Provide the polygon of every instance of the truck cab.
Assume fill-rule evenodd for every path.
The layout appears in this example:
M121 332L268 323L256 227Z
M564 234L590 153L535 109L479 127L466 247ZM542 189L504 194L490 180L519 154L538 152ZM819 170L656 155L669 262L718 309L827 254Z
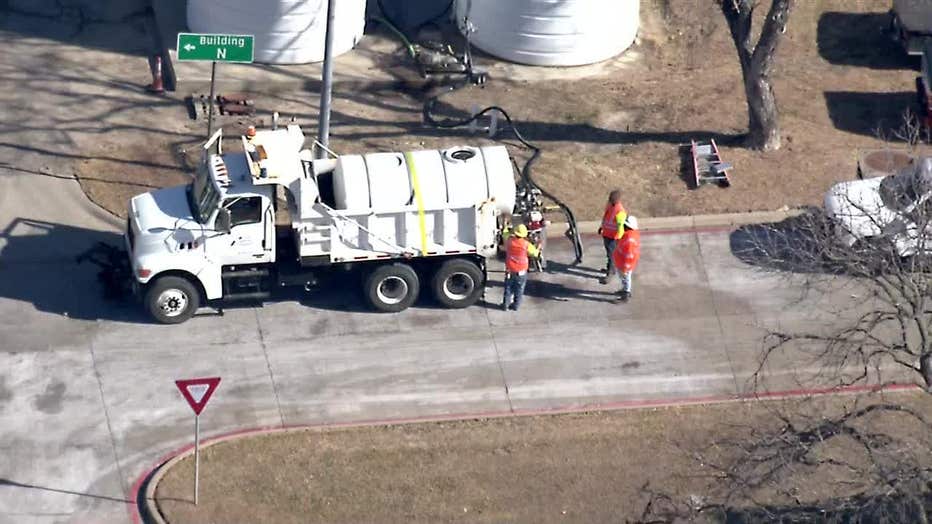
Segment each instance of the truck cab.
M138 195L130 200L125 240L137 289L152 292L150 284L155 278L168 279L174 287L186 280L181 290L171 286L158 292L150 311L159 321L170 322L195 309L203 299L217 299L224 295L222 273L224 267L255 266L275 263L276 259L274 212L274 186L246 184L247 160L244 154L222 155L221 134L219 130L204 147L204 153L191 183L185 186L170 187Z

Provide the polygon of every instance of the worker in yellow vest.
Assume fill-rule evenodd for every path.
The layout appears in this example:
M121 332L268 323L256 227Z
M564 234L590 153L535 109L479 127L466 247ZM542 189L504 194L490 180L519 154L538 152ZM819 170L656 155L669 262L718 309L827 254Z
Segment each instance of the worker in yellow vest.
M598 232L602 238L606 256L605 275L599 280L603 284L607 284L614 273L613 268L612 253L614 252L616 244L622 237L624 232L623 226L627 215L626 211L620 200L620 190L615 189L610 192Z
M517 311L521 304L527 280L527 275L529 267L529 257L536 257L540 256L540 250L532 243L527 240L528 232L526 225L520 224L513 229L506 229L503 233L506 249L505 274L503 309Z

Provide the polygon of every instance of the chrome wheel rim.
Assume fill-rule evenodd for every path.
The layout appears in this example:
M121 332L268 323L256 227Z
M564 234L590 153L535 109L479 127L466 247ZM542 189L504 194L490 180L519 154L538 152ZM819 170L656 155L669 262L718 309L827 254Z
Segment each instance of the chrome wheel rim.
M176 289L169 289L162 292L157 299L157 306L162 313L167 317L176 317L180 315L187 309L189 301L188 297L183 291Z
M474 279L468 274L463 272L456 272L448 276L443 283L443 292L449 299L458 301L467 299L476 287Z
M377 291L377 296L382 303L390 305L395 305L400 303L408 296L409 290L407 282L402 278L395 276L390 276L383 279L379 284Z

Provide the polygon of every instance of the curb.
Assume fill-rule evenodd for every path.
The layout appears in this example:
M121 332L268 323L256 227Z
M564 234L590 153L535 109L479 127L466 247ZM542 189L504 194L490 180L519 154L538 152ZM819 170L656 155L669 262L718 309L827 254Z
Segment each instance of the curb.
M892 384L884 385L864 385L827 388L800 389L745 395L724 395L671 399L636 400L547 408L538 408L497 412L450 414L408 418L285 426L265 427L237 430L202 440L200 448L204 449L217 444L238 439L273 434L380 426L417 424L482 419L492 419L597 412L606 412L636 409L716 404L786 399L813 396L846 395L880 391L889 392L903 392L920 389L915 384ZM146 522L140 513L143 505L151 523L169 524L159 512L155 497L155 492L160 481L175 464L194 454L193 444L189 444L167 454L152 467L139 476L131 488L131 499L137 503L131 516L134 523ZM140 503L140 492L144 485L143 499Z
M774 223L798 216L806 212L804 208L784 208L780 210L714 214L687 215L664 217L639 217L639 229L645 233L665 233L690 232L701 230L711 230L716 231L749 224ZM590 235L596 235L601 223L597 221L582 221L577 223L578 229L583 236ZM547 237L554 237L563 236L563 231L568 228L566 222L552 222Z

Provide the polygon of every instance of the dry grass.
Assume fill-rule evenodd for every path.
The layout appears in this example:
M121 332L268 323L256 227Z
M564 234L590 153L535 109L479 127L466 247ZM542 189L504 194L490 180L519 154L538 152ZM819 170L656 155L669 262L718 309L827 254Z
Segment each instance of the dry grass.
M802 401L794 400L549 416L295 432L242 439L212 446L202 451L200 505L192 505L192 459L185 459L169 471L157 488L158 505L170 522L447 522L457 520L476 522L621 522L639 517L646 501L643 486L681 498L694 494L705 496L723 489L712 470L691 457L697 451L714 460L726 460L729 448L719 443L747 436L750 427L774 427L774 409L796 410ZM845 494L848 487L827 474L823 477L807 475L791 481L799 484L798 498L804 503ZM811 407L827 415L852 405L857 397L839 396L816 399ZM894 399L931 413L927 396L920 393L901 393ZM893 432L917 431L906 426ZM928 435L918 437L928 447ZM766 490L758 495L767 502ZM771 498L774 503L789 502Z

